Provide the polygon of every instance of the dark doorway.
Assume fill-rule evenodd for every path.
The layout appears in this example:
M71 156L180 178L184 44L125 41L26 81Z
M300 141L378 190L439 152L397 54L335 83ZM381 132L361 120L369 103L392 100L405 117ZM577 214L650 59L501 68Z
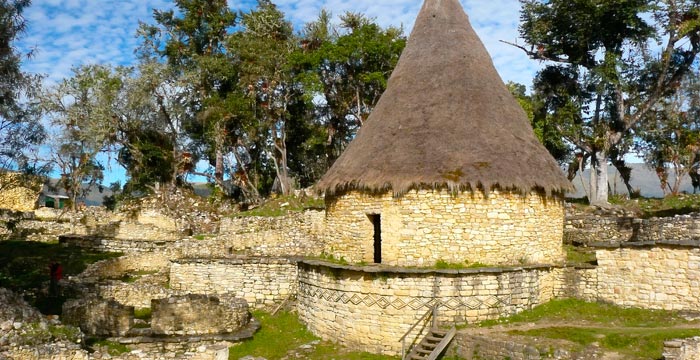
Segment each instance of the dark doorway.
M374 231L374 263L380 264L382 261L382 252L381 245L382 241L381 234L381 216L378 214L368 214L369 218L373 225Z

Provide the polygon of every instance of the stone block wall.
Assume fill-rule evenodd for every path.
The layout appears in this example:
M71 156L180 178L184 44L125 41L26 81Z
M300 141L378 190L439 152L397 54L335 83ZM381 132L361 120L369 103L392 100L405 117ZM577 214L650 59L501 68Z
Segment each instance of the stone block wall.
M137 308L151 308L151 300L156 299L162 299L177 295L182 295L182 292L172 290L165 287L161 284L143 283L127 283L119 281L107 281L109 282L99 284L96 291L101 298L113 300L123 305L130 306Z
M402 266L431 266L439 260L461 263L468 262L495 265L540 264L561 263L564 258L561 242L564 218L564 206L560 199L543 197L535 193L521 195L509 192L494 191L486 196L480 192L454 194L448 191L413 190L399 198L394 198L391 193L376 195L353 192L326 199L328 235L325 252L353 263L374 261L374 227L369 215L379 215L381 223L381 255L383 264Z
M114 301L101 299L94 297L69 300L63 305L62 317L62 321L67 324L80 327L87 334L101 336L123 336L127 334L133 325L134 317L134 308L122 305Z
M630 242L656 242L679 241L700 241L700 213L695 213L670 217L657 217L644 219L627 216L581 213L572 213L567 215L565 223L564 238L565 243L589 246L595 246L603 243L612 244L618 244Z
M491 359L508 359L529 360L552 359L565 360L574 359L569 352L563 349L558 349L554 350L549 348L538 349L537 347L530 344L520 343L513 339L499 339L486 335L479 335L458 333L450 345L450 350L457 354L460 359L470 360Z
M323 251L323 240L325 233L325 211L308 210L303 212L291 212L284 216L276 217L254 217L226 218L221 220L219 236L215 239L203 242L207 248L216 247L214 254L240 253L255 256L319 256ZM192 254L194 258L199 254Z
M59 236L59 242L66 245L107 252L138 253L162 252L169 249L176 241L172 240L129 239L106 238L95 236L91 236L71 235L63 235Z
M366 267L360 268L302 260L299 264L299 288L297 298L297 309L301 319L313 333L323 338L363 351L392 355L398 354L401 349L400 338L437 302L442 303L438 309L438 320L443 323L470 323L514 314L548 301L552 298L557 277L551 274L551 268L535 268L442 270L399 269ZM410 334L413 338L419 334Z
M623 306L640 307L650 309L681 310L700 311L700 247L687 247L657 244L653 247L644 247L632 248L628 247L601 249L596 250L598 265L596 269L597 293L598 300L614 303Z
M16 211L30 211L35 208L41 191L41 183L40 179L26 176L22 174L2 171L0 171L0 209L4 209Z
M297 292L297 266L295 260L284 258L243 258L201 260L193 259L174 260L170 267L170 288L177 291L205 294L230 294L246 300L252 306L258 308L282 302Z
M693 337L693 338L669 340L664 343L664 347L663 356L665 360L695 360L700 359L700 337Z
M200 335L232 333L246 326L251 321L247 301L226 295L220 295L216 297L204 295L190 294L182 296L176 296L163 299L152 300L152 314L151 325L154 335Z

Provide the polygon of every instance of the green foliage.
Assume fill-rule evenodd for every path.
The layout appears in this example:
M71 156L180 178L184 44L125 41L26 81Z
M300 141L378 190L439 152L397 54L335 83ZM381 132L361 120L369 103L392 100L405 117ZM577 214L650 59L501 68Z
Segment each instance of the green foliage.
M533 128L535 134L538 139L547 149L554 158L561 164L572 161L572 152L570 147L565 143L561 133L552 118L552 115L547 113L543 99L537 95L526 95L526 86L508 81L507 86L525 112Z
M0 63L0 89L1 93L0 110L0 169L9 169L22 170L30 167L29 151L44 140L46 135L43 127L40 122L40 110L34 104L36 92L40 87L40 77L21 72L21 63L23 56L32 54L19 54L14 43L20 38L26 29L26 23L22 14L31 4L31 0L5 0L0 3Z
M65 341L76 343L82 341L82 333L78 328L70 326L58 325L53 325L43 326L37 323L33 323L29 324L26 324L20 341L22 345L34 346L50 342Z
M599 1L595 0L522 0L520 34L528 45L520 47L533 59L550 62L538 75L534 82L534 96L542 100L543 119L548 119L567 141L590 158L595 188L589 193L591 203L607 202L607 164L610 159L617 165L632 142L634 126L640 123L661 98L673 93L694 62L700 49L700 26L696 25L697 0L676 1L626 0ZM649 50L650 44L659 44L657 49Z
M327 105L319 110L326 132L326 156L329 165L337 158L358 129L366 119L386 87L387 81L397 62L406 42L402 29L391 27L383 30L374 20L357 13L346 13L340 17L341 23L339 27L331 26L331 13L322 10L317 21L306 24L302 37L302 49L293 54L292 63L298 74L298 78L306 88L314 89L322 94Z
M691 172L696 176L700 160L700 74L697 69L693 69L681 83L676 93L668 96L656 107L647 114L646 121L638 126L637 130L640 140L636 144L636 150L643 156L646 163L657 172L664 194L678 195L682 180ZM671 182L669 178L670 171L674 174L675 181Z

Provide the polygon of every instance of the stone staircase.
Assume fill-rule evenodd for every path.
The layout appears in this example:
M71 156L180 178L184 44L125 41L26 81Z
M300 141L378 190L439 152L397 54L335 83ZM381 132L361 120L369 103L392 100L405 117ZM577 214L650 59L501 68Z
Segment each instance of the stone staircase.
M435 328L431 328L427 335L419 342L403 360L435 360L445 349L454 337L457 329L454 326L450 329L445 331Z

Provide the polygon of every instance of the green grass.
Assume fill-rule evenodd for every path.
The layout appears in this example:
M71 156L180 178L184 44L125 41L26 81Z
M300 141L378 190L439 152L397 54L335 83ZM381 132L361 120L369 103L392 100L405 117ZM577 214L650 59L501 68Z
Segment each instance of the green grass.
M567 262L571 263L580 264L589 264L593 263L597 261L595 252L591 250L589 251L584 251L582 248L571 245L564 245L567 257Z
M235 360L248 355L265 358L271 360L276 360L286 356L288 351L297 349L299 353L303 352L299 346L320 340L309 332L298 319L295 314L288 312L281 312L273 316L264 312L256 311L253 316L261 322L261 329L255 334L253 339L244 342L230 349L229 359ZM372 354L361 352L353 352L333 344L325 342L319 342L311 352L302 353L305 359L314 360L326 360L330 359L341 360L395 360L399 358Z
M603 328L555 327L543 328L523 331L515 330L509 334L569 340L584 347L597 342L602 348L641 359L658 359L662 357L663 342L670 339L700 336L700 329L685 329L637 328L633 329L625 328Z
M152 309L150 308L138 308L134 310L134 316L136 319L147 320L145 321L150 321L152 314Z
M455 270L466 269L473 269L477 268L494 267L489 265L477 262L471 263L467 261L463 263L455 263L444 261L446 260L439 259L436 263L432 268L439 269L451 269Z
M63 277L73 276L83 272L88 265L97 261L120 256L122 254L110 253L105 253L74 247L65 247L56 243L47 243L24 241L1 241L0 246L0 287L8 288L16 292L26 294L29 302L38 307L43 313L55 313L60 307L60 299L53 300L41 299L41 290L49 281L49 265L54 261L60 263L63 269Z
M568 299L566 300L555 300L513 316L491 321L484 321L479 325L485 327L500 324L512 324L527 323L542 324L541 328L522 330L510 330L510 334L543 338L562 339L578 344L581 348L596 343L608 350L614 351L641 359L660 359L664 341L670 339L700 336L700 322L696 321L692 322L685 319L676 312L660 310L648 310L636 308L625 308L608 304L584 302L580 300ZM560 324L574 324L577 326L569 326Z
M97 347L101 347L106 349L109 355L114 356L118 356L122 354L130 352L130 350L127 346L113 341L103 340L89 339L87 345L93 349Z
M283 216L291 212L300 212L309 209L315 209L324 208L325 204L323 198L302 197L284 196L285 197L280 197L269 199L263 204L256 208L233 215L236 217L249 217L253 216L268 217L276 217Z
M490 320L482 322L479 326L491 326L506 323L526 323L542 321L549 321L566 322L578 324L597 324L615 327L645 327L649 328L691 324L676 312L660 310L650 310L635 308L623 308L610 304L594 303L573 299L565 299L563 300L555 300L515 315L497 320Z

